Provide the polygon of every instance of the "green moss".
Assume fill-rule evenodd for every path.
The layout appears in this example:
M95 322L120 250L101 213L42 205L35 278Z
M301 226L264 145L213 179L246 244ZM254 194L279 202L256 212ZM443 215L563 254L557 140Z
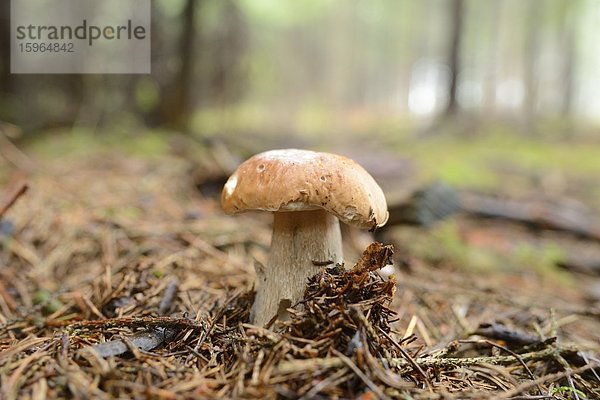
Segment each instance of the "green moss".
M61 301L54 297L52 293L46 290L41 289L34 293L33 300L35 305L42 305L42 313L45 315L49 315L61 309L64 305Z
M192 116L191 123L191 130L196 136L205 137L227 134L235 135L250 132L261 132L273 129L274 120L274 116L264 109L249 105L239 105L237 106L205 109L199 110Z
M125 205L118 207L108 207L103 210L104 218L114 219L121 220L119 219L132 220L136 220L140 219L143 215L143 211L138 207Z
M164 276L164 272L156 269L155 268L152 272L152 273L156 278L160 278Z
M557 263L565 257L564 251L558 245L552 244L547 244L537 247L532 246L531 244L523 243L517 247L513 255L513 259L521 268L525 268L534 272L541 278L550 279L560 282L561 284L570 285L574 283L572 275L566 271L558 267Z
M582 391L573 387L567 386L561 386L557 387L553 387L551 391L550 390L550 395L558 395L556 394L565 395L569 395L570 398L572 394L573 395L577 398L582 399L588 399L587 395Z
M502 189L523 187L530 190L532 184L530 176L557 176L563 179L600 176L600 144L581 142L568 143L560 141L544 140L523 137L516 134L475 135L469 138L442 135L424 139L407 138L396 141L393 146L401 154L409 157L415 162L420 178L426 180L440 178L457 187L471 188L489 190ZM505 167L513 171L508 177L498 172L499 167ZM596 192L595 198L600 197Z
M557 282L564 285L571 285L573 280L569 273L557 266L557 262L564 258L564 251L557 245L547 243L537 246L526 243L519 244L513 252L502 252L496 249L471 245L464 240L459 229L458 220L448 220L437 224L428 231L406 228L403 233L397 236L401 242L408 246L411 252L417 256L431 263L443 262L473 273L485 273L501 271L513 273L517 272L521 273L525 272L535 274L542 278Z
M108 129L100 131L93 131L89 129L77 128L69 130L46 133L28 144L27 150L32 156L44 159L55 159L72 156L83 156L116 151L126 154L144 157L152 157L166 154L169 150L169 132L154 130L143 130L138 134L132 133L140 130L132 127L127 134L122 126L121 128Z
M431 235L426 246L430 249L437 249L439 260L444 260L463 269L474 272L481 272L502 269L504 269L505 264L499 255L491 250L470 246L464 240L460 233L458 224L456 220L450 220L440 223L431 230Z

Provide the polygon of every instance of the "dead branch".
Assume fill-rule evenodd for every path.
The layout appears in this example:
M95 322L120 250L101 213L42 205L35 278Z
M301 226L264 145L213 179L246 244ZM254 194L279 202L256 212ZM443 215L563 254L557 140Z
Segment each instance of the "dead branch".
M110 341L85 348L83 351L90 350L96 351L100 357L105 357L114 356L122 354L128 351L141 350L151 350L159 346L172 340L181 329L180 323L185 319L179 319L176 321L169 321L169 325L163 324L151 328L135 334L130 337L126 337ZM175 279L170 281L163 293L159 306L159 313L164 314L170 308L177 291L178 281ZM90 326L89 320L85 328ZM165 323L164 317L160 320ZM128 321L129 324L134 321ZM116 321L112 320L113 324Z
M125 317L102 320L90 320L73 323L67 325L67 329L71 331L86 330L105 330L119 328L161 327L166 327L184 329L204 329L201 325L194 322L188 319L183 318L165 317Z
M513 346L524 346L541 342L540 338L534 335L512 329L509 328L501 324L495 323L483 323L479 325L474 334L486 337L491 339L504 341Z
M392 200L388 206L389 214L389 219L386 225L388 227L396 225L408 225L429 226L454 214L460 210L459 197L457 192L445 183L441 182L434 182L430 184L416 189L408 196L396 200Z
M171 328L163 328L159 327L137 333L126 338L130 345L125 340L125 338L113 340L95 345L90 347L94 350L102 357L116 356L130 351L132 346L137 349L145 351L151 350L173 339L178 330ZM89 350L90 348L84 348L83 351Z
M510 365L518 362L513 355L508 356L494 356L468 357L464 358L454 357L445 358L433 357L422 357L413 359L416 364L422 369L430 368L449 369L460 367L468 367L476 365ZM299 371L310 371L319 368L331 369L341 367L345 363L338 357L331 357L327 358L322 358L282 361L277 368L278 373L285 374L296 373ZM540 351L518 354L523 362L537 361L554 359L557 351L561 354L570 354L576 350L568 349L557 350L556 348L548 348ZM390 359L380 359L380 362L386 362L393 367L400 369L413 366L411 362L404 358L392 358Z
M472 193L461 193L461 207L464 212L477 217L503 219L524 224L535 229L545 229L568 232L580 237L600 241L600 223L591 216L573 208L539 201L520 201L512 199L500 198Z
M26 182L21 182L17 189L12 192L4 202L0 204L0 219L7 212L10 207L12 207L19 198L26 193L29 187Z

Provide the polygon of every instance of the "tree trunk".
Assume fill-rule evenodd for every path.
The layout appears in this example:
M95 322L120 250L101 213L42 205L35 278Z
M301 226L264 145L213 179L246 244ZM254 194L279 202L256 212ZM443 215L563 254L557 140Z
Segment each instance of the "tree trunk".
M537 88L538 84L536 63L539 47L539 35L538 22L540 10L540 2L531 0L525 3L527 8L526 25L526 38L524 60L524 75L525 97L523 106L524 116L523 114L525 134L529 135L535 135L536 131L537 103Z
M503 26L503 3L499 2L493 2L490 6L489 26L490 32L489 46L486 50L487 59L486 74L483 84L483 103L482 107L484 118L493 119L496 112L496 89L499 71L498 64L500 53L498 46L500 33L500 27Z
M10 1L4 1L0 3L0 98L6 98L6 94L11 93L12 91L12 82L10 70ZM0 116L5 114L7 110L0 110Z
M450 10L451 19L450 24L450 40L448 58L448 64L450 71L450 78L448 96L448 102L445 113L446 116L455 116L458 110L457 92L458 86L458 77L460 70L460 55L463 26L463 16L464 0L453 0L447 4L449 4L451 9Z
M173 79L164 90L164 93L159 112L161 124L174 127L180 129L186 129L192 109L190 102L190 91L192 80L195 55L194 47L196 40L195 15L200 2L196 0L187 0L186 5L181 16L182 29L180 34L178 48L180 62L178 70Z
M577 45L576 34L576 16L578 5L572 3L568 0L564 5L564 9L560 41L563 54L563 67L561 79L564 85L562 102L561 107L561 113L566 119L571 117L574 93L574 88L577 55L576 52Z
M243 54L246 48L246 27L243 14L236 1L228 0L222 2L219 18L221 23L214 37L210 37L211 47L211 54L209 66L207 99L210 103L223 106L239 98L242 90L243 78L240 69Z

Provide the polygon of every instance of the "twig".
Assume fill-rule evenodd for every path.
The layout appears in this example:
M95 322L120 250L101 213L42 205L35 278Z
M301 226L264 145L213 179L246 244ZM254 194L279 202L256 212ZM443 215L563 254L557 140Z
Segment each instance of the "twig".
M19 384L19 380L23 378L23 374L26 369L37 360L44 357L48 356L42 347L34 353L28 356L22 360L11 376L6 379L5 386L3 386L0 393L2 398L11 399L17 399L18 395Z
M333 348L333 353L339 358L341 362L349 367L368 387L376 394L379 399L385 399L386 397L379 387L376 386L350 359L338 351Z
M515 363L516 359L512 356L488 356L465 358L454 357L452 358L427 357L414 358L414 362L422 368L429 368L431 367L444 368L467 367L475 365L487 364L496 365L509 365ZM296 360L282 361L278 366L277 370L281 373L286 373L301 370L313 370L318 367L325 368L336 368L341 366L345 363L340 359L336 357L331 357L327 358L316 358L304 360ZM549 359L554 357L557 350L553 348L548 348L540 351L520 354L520 358L525 362ZM393 366L399 368L411 366L410 362L403 358L393 358L384 360Z
M120 339L110 341L91 346L91 349L96 350L101 357L106 357L120 355L130 351L135 355L137 350L151 350L174 337L177 331L175 329L159 328L154 328L156 329L147 330L135 334L129 337L124 337ZM84 350L90 349L88 346ZM139 358L137 354L135 358Z
M568 232L581 237L593 240L600 240L600 228L597 222L591 216L572 208L543 202L521 201L505 198L499 198L472 193L462 193L461 198L461 207L463 211L475 216L487 218L498 218L523 224L538 229L549 229L559 231Z
M49 340L49 338L41 337L43 338L36 338L32 337L27 339L26 339L4 351L0 352L0 362L10 358L23 351L31 348Z
M497 340L502 340L510 344L523 346L526 345L530 345L541 342L540 338L534 335L508 328L502 324L496 323L481 323L473 333L474 334Z
M396 347L402 356L410 363L413 368L425 381L430 391L432 387L429 378L425 372L415 361L407 351L402 348L390 335L379 326L378 325L379 332L381 332L394 347ZM362 324L365 328L373 340L376 340L377 334L374 329L360 309L356 306L352 306L350 309L350 314Z
M568 371L564 371L554 374L550 374L540 377L533 381L529 381L522 384L509 391L502 393L500 398L506 399L510 399L519 394L533 387L549 381L554 381L580 373L594 367L592 364L588 364L579 368Z
M80 330L102 330L115 328L134 327L132 328L147 327L167 327L177 329L185 328L192 329L204 329L201 325L189 320L185 318L161 317L125 317L123 318L116 318L104 320L90 320L74 323L67 326L68 329L73 331Z
M210 326L205 330L195 346L193 354L198 352L204 342L210 334L214 328L216 324L216 322L220 320L225 313L227 307L242 293L237 291L231 298L227 300L213 320L211 322ZM187 361L192 360L189 355Z
M505 347L486 339L480 341L458 341L464 343L484 343L508 353L514 357L521 365L527 373L533 382L537 379L532 372L520 356L520 355L509 349ZM541 395L544 390L538 384L538 389Z
M410 363L414 370L418 372L425 381L429 389L431 390L431 383L429 378L420 366L408 352L404 349L394 340L393 340L389 334L379 327L379 331L397 348L405 359Z
M6 212L23 194L25 194L29 187L26 182L21 182L17 189L13 192L3 204L0 204L0 217L1 219Z
M175 321L170 320L171 326L167 327L162 324L135 334L130 337L124 337L120 339L108 341L91 347L94 350L102 357L116 356L124 353L130 350L138 359L138 350L151 350L166 342L172 340L181 328L179 325L180 320L176 320L176 324L171 324ZM177 291L178 280L174 279L167 286L160 301L159 310L159 314L164 314L171 306L174 297ZM161 322L165 322L165 318L160 318ZM86 328L90 325L86 323ZM91 348L87 346L86 350ZM127 322L131 322L129 318Z

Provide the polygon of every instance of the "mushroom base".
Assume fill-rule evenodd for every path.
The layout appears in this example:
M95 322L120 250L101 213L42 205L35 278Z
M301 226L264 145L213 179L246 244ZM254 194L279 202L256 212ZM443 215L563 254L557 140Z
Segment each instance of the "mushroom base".
M285 319L287 315L286 309L295 304L302 299L307 278L315 274L326 265L334 265L343 261L342 242L338 218L322 210L313 211L287 212L275 212L272 240L268 263L265 267L257 267L258 288L251 318L256 325L264 326L276 315L281 319Z

